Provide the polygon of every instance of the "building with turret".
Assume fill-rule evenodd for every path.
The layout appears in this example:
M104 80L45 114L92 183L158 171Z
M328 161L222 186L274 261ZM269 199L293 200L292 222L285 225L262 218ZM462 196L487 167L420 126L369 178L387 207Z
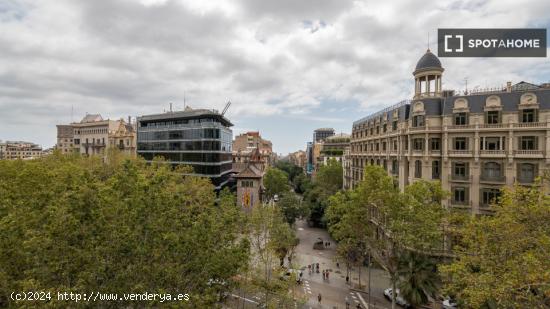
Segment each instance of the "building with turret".
M548 84L537 85L525 82L513 84L509 82L504 87L460 93L441 89L444 69L438 57L428 50L419 60L413 73L415 84L413 97L353 122L349 159L351 163L345 174L349 175L349 187L355 187L362 178L365 165L374 164L384 167L401 189L418 179L437 180L441 181L443 188L452 194L444 203L449 207L461 209L477 214L488 214L492 212L491 204L500 197L502 187L517 184L530 185L550 167L550 88Z

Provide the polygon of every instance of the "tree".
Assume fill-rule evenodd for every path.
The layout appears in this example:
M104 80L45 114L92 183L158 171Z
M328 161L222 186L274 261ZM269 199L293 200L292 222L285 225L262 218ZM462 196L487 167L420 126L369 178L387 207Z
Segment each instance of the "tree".
M288 175L283 171L279 169L275 168L269 168L265 174L263 181L266 191L266 195L268 199L272 198L276 195L281 195L287 193L289 190L289 182Z
M295 178L296 177L304 174L304 172L302 168L294 164L289 161L278 161L275 165L275 167L287 173L289 178L290 182L293 182Z
M296 219L304 215L306 211L303 206L300 197L294 194L290 193L282 196L281 200L277 204L281 211L286 221L289 225L294 225Z
M502 308L548 308L550 304L550 199L537 185L528 188L517 185L513 188L505 188L497 202L493 205L494 215L471 218L463 226L458 228L458 243L455 249L456 259L449 265L441 266L446 293L453 296L467 308L495 307Z
M404 299L406 299L411 306L415 308L428 303L429 299L434 299L438 291L439 278L436 265L433 260L426 256L412 251L409 251L400 256L398 270L400 295L401 294Z
M49 291L54 295L59 291L94 291L119 294L132 292L187 293L192 296L188 302L177 305L192 308L214 306L218 301L220 292L231 288L236 275L247 269L249 257L249 240L241 235L242 215L232 199L223 193L217 206L213 188L208 179L182 175L188 168L173 170L169 165L159 161L148 164L141 159L134 159L111 153L105 163L99 158L55 154L42 159L26 161L0 161L0 236L0 297L1 306L15 306L5 296L10 291ZM97 302L97 306L109 308L135 306L135 302ZM159 306L158 300L143 302L143 306ZM72 307L85 307L89 305L73 303ZM226 285L211 285L213 279Z
M304 195L304 200L309 209L309 221L317 226L324 226L323 219L328 202L329 197L342 189L343 176L343 172L341 164L335 160L329 160L327 165L321 166L311 185Z

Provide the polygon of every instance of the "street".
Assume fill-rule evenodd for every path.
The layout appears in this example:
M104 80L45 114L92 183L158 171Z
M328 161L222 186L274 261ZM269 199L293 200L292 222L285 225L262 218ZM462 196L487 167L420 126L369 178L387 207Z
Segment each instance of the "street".
M359 291L353 288L358 286L359 274L358 269L352 269L350 277L351 285L346 283L346 270L345 263L341 261L339 269L336 265L336 245L335 241L331 239L327 231L322 229L309 227L305 221L296 221L296 227L297 237L301 240L296 250L295 263L303 269L303 275L304 281L299 290L309 299L304 308L346 308L345 298L348 297L350 304L350 308L356 308L357 304L361 304L362 308L367 308L368 297L368 293ZM371 304L370 308L388 308L392 306L383 296L383 290L390 285L388 277L383 270L377 269L372 269L371 278ZM363 290L367 291L368 275L367 267L363 267L361 271L361 282L363 286ZM313 249L314 243L320 239L326 242L330 242L330 246L322 250L317 250ZM309 273L307 265L314 263L319 263L319 273L313 272ZM324 280L322 274L323 270L329 270L329 280ZM321 294L322 299L320 303L318 301L318 294Z

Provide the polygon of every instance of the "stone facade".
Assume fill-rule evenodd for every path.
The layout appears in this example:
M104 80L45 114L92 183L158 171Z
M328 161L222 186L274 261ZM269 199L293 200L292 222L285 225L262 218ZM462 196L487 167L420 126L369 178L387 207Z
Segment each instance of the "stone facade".
M22 141L6 141L5 143L0 142L0 159L13 160L19 159L26 160L38 158L43 156L43 151L42 147L34 143Z
M346 173L351 175L350 187L354 187L362 179L364 167L369 164L382 165L395 180L400 189L418 179L439 180L445 190L452 194L444 203L450 207L466 210L476 214L491 213L491 205L500 195L500 188L518 183L522 185L532 185L537 177L547 171L550 165L550 88L547 84L537 85L523 82L513 85L509 82L506 87L457 95L452 91L442 91L441 86L442 68L437 57L428 51L418 64L415 73L415 94L412 100L404 101L353 123L350 153L351 165ZM430 58L427 67L423 64L426 57Z

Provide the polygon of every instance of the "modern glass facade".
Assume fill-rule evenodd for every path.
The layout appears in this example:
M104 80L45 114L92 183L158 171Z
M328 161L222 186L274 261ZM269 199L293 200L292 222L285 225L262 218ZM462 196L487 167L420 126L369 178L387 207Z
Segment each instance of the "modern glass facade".
M191 110L186 111L144 116L138 118L137 153L147 161L151 161L156 157L162 157L169 163L175 166L180 165L188 165L194 168L193 175L209 177L218 190L226 184L230 177L232 169L232 136L231 123L224 117L216 112L208 110Z

